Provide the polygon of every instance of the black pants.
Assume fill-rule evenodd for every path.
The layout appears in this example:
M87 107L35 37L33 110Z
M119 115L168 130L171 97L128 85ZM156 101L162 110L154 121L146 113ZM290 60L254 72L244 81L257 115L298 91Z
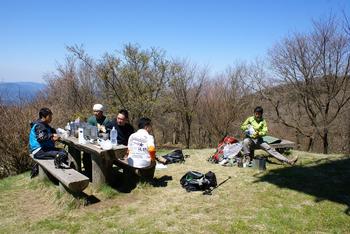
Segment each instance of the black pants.
M92 166L91 155L87 153L84 152L83 155L82 159L84 167L85 173L85 175L91 179L92 177Z
M37 159L53 159L57 156L55 155L59 155L62 157L60 158L66 159L68 158L68 154L64 149L56 148L52 148L50 149L41 149L36 153L34 154L34 158Z

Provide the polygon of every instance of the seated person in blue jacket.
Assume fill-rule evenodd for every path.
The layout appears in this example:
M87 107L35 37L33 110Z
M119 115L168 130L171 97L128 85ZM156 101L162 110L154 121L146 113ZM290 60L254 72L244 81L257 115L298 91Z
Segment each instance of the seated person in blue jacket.
M55 142L61 138L57 135L56 130L49 125L51 123L53 114L49 108L41 108L39 112L39 119L31 123L31 128L29 138L30 153L32 154L35 159L54 159L55 167L58 168L62 167L62 163L67 164L68 157L68 153L64 149L60 149L55 147Z
M117 117L109 122L106 126L107 132L110 133L114 126L117 131L117 140L118 144L127 145L130 135L134 133L134 129L132 125L129 122L129 120L128 111L124 109L120 109L118 113Z

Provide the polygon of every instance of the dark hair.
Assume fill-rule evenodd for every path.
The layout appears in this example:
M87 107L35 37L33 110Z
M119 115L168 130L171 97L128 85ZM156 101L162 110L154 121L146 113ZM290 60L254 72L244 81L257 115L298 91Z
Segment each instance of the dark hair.
M128 118L128 111L125 109L121 109L121 111L120 109L118 113L124 115L127 120Z
M140 129L144 129L146 126L150 126L151 124L151 119L150 119L146 117L143 117L139 119L138 124L138 128Z
M261 106L257 106L254 110L254 113L257 113L255 112L263 114L263 108Z
M41 108L39 112L39 119L44 118L45 118L49 115L53 113L52 112L49 108L43 107L45 108Z

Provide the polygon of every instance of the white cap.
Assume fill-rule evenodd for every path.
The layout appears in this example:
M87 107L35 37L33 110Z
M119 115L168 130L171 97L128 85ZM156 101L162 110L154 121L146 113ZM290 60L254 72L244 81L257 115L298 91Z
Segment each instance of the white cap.
M103 105L101 104L95 104L93 107L93 111L103 111L104 109Z

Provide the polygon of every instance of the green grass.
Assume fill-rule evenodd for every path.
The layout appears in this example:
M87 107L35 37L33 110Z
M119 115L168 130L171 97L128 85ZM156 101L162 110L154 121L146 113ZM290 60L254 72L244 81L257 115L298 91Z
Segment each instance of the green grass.
M224 167L206 162L207 157L214 152L215 149L185 150L184 153L190 155L184 164L173 164L164 169L156 171L156 183L152 184L141 182L129 193L123 193L105 185L100 191L90 194L101 201L85 206L82 198L76 199L69 195L60 193L58 188L50 182L43 183L36 178L30 179L27 173L0 180L0 233L167 233L309 233L349 233L350 227L350 157L342 155L321 155L295 151L290 156L299 155L300 159L295 167L271 163L267 163L267 170L262 172L250 168ZM187 193L180 185L179 180L188 170L196 170L204 173L210 170L215 172L219 183L229 177L233 177L214 191L210 197L198 192ZM161 155L170 151L161 151Z

